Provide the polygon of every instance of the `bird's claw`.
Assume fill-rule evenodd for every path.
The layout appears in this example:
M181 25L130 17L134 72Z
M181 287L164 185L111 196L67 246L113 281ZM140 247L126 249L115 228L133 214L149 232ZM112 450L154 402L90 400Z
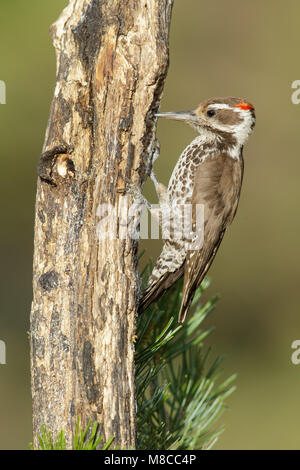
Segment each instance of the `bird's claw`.
M127 193L132 195L134 197L138 198L141 194L141 192L135 184L129 179L128 178L121 175L120 178L125 182L125 186L123 187L118 187L117 190L118 193L123 194Z
M121 188L117 188L117 192L124 195L126 193L130 194L137 203L141 205L145 205L149 210L152 210L152 206L142 194L139 188L126 177L122 176L120 176L123 181L125 182L125 186Z

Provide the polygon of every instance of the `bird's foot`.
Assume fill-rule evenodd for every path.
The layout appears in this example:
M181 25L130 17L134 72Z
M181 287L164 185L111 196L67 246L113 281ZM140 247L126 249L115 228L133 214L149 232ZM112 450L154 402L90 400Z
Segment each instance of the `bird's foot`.
M127 178L122 176L121 177L125 183L125 186L121 188L117 188L117 192L121 194L130 194L133 198L136 201L141 204L144 204L150 211L152 208L152 206L142 194L139 188L132 182Z

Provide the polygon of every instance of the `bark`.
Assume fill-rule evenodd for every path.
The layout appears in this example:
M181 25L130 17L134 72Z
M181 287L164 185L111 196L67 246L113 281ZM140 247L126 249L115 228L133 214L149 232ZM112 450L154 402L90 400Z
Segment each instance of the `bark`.
M70 449L77 418L84 427L90 419L99 423L99 429L105 440L114 435L116 445L122 448L135 447L134 348L136 314L139 289L136 254L136 242L130 238L99 240L100 204L107 203L118 209L123 197L116 189L123 184L122 175L140 185L149 171L154 146L155 118L168 65L168 34L173 0L145 0L141 2L130 0L71 0L51 30L57 57L57 80L47 128L43 152L39 162L36 207L33 289L34 295L31 313L31 357L34 442L37 446L37 436L43 423L54 436L63 429Z

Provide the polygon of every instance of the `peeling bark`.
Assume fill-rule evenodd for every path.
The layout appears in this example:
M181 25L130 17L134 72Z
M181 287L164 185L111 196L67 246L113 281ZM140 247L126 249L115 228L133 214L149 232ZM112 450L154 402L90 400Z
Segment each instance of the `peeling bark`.
M135 321L139 284L136 255L136 241L129 239L99 240L97 225L99 221L99 204L107 203L118 209L122 196L116 191L125 176L140 186L149 170L154 146L155 123L154 114L157 110L168 65L168 34L173 0L146 0L139 2L128 0L71 0L51 29L52 36L57 55L57 79L42 155L39 162L36 209L33 289L34 295L31 313L31 357L34 442L37 446L37 435L43 423L54 436L63 429L70 449L78 415L83 427L91 419L99 423L99 430L105 439L115 436L115 444L122 448L135 447L134 350Z

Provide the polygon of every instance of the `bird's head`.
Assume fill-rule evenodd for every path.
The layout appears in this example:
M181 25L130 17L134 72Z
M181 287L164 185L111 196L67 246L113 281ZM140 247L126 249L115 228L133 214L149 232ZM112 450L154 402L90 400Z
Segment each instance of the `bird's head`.
M158 117L180 120L185 122L195 128L201 134L212 134L221 138L228 139L237 144L243 146L253 129L255 124L255 114L253 105L243 99L230 97L224 98L213 98L203 102L193 111L189 111L162 113L157 114Z

